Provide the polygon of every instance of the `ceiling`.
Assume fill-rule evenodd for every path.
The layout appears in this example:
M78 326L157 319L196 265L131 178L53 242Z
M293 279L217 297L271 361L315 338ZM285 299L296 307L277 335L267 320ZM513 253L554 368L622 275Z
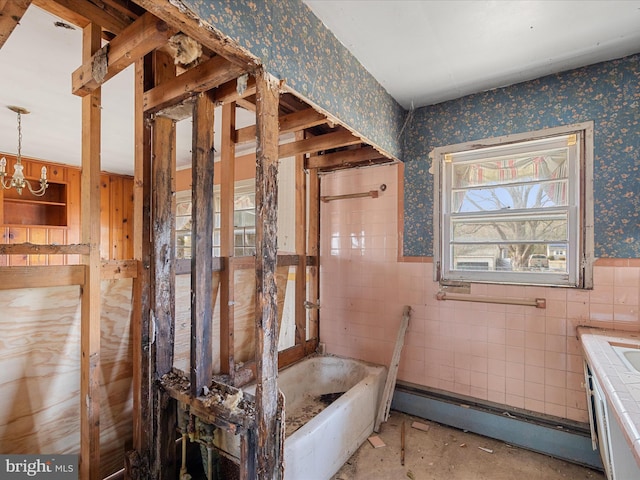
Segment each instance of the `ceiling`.
M581 66L640 52L640 0L616 1L483 1L421 1L303 0L309 7L403 107L411 109ZM15 154L17 147L16 115L4 106L17 105L33 112L23 117L23 155L74 165L81 164L81 99L71 94L71 73L81 65L81 30L54 26L59 19L31 5L0 52L0 151ZM131 66L102 87L102 169L116 173L133 174L133 70ZM190 120L178 122L178 163L189 163L191 137ZM238 108L238 128L254 123L254 114Z
M405 109L429 105L575 68L640 52L640 1L514 0L488 1L484 0L412 1L399 0L375 1L349 0L303 0L360 62Z
M59 18L32 4L0 51L0 147L0 152L16 154L18 139L16 114L4 107L11 105L24 107L32 113L22 116L22 155L77 166L81 166L81 98L71 93L71 73L81 65L82 29L56 26ZM132 175L134 163L134 70L131 66L102 85L101 161L102 169L110 172ZM178 166L191 164L191 120L187 119L177 123L177 143L176 154ZM236 127L241 128L255 123L255 113L237 108ZM220 133L221 108L217 108L214 129ZM214 145L220 145L219 136L215 136ZM246 149L237 152L245 153Z

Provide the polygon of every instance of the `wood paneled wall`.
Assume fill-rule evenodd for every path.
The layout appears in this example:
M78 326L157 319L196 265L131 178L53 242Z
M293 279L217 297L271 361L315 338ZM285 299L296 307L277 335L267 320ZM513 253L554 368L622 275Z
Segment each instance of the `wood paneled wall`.
M112 174L101 174L101 258L109 260L121 260L133 258L133 181L131 177Z
M80 219L81 197L80 190L81 170L76 167L57 164L23 157L25 170L29 176L37 176L42 166L47 166L49 179L53 182L58 182L66 186L66 221L63 226L53 225L11 225L6 222L3 214L6 209L16 208L16 204L4 203L4 193L0 189L0 200L2 204L0 210L0 243L69 244L80 243ZM101 259L106 260L124 260L133 258L133 177L108 173L102 173L101 178ZM6 256L0 255L0 266L78 264L80 259L76 256L46 255L20 255ZM10 166L15 162L15 156L5 155Z
M50 453L57 454L79 454L80 443L80 294L77 286L34 289L0 290L0 376L0 452L7 454ZM103 477L122 468L125 448L131 448L132 430L132 346L130 340L130 326L132 279L101 281L102 312L101 319L101 473Z

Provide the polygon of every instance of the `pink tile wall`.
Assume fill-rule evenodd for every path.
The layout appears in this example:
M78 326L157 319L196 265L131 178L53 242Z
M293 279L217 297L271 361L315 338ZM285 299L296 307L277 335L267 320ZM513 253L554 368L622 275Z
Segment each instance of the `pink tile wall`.
M582 354L576 335L576 325L590 325L627 330L640 330L640 267L595 266L593 291L552 288L473 284L471 293L475 295L518 297L543 297L547 299L547 309L519 306L435 300L439 285L433 281L432 263L398 262L398 165L337 172L322 177L322 195L337 195L378 189L382 183L388 188L377 198L347 199L321 204L321 309L320 340L326 344L327 352L389 365L404 304L411 305L413 311L399 368L398 379L498 403L578 421L587 422L586 397L583 386Z

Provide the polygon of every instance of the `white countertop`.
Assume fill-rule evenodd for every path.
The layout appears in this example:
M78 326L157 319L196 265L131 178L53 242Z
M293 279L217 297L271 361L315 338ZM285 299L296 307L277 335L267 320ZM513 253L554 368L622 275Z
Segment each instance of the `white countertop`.
M587 327L578 327L578 337L581 342L585 356L594 374L602 387L637 462L640 466L640 373L626 365L616 352L612 345L621 346L640 349L640 333L609 330Z

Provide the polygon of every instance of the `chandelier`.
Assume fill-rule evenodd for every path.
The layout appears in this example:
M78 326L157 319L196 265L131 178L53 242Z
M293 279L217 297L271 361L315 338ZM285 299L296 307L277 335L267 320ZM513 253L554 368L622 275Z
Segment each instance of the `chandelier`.
M24 177L21 153L22 134L21 125L21 115L31 113L24 108L16 106L8 106L9 109L17 114L18 132L18 145L16 161L13 175L9 180L6 170L7 161L5 157L0 158L0 183L3 189L7 190L11 188L15 188L18 194L22 195L22 190L26 187L34 196L43 196L48 186L46 167L42 167L39 181L40 189L34 189L29 181Z

